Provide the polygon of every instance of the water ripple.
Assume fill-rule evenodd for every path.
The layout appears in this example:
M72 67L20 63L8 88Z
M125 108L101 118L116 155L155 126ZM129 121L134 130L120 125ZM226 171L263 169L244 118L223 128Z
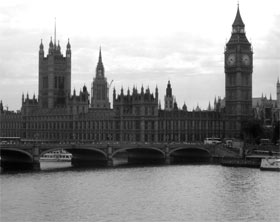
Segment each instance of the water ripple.
M58 170L48 169L38 173L32 173L4 174L0 176L1 182L1 221L280 221L280 174L272 172L263 172L257 169L241 168L234 168L209 165L178 165L174 166L124 167L119 168L81 169L65 168Z

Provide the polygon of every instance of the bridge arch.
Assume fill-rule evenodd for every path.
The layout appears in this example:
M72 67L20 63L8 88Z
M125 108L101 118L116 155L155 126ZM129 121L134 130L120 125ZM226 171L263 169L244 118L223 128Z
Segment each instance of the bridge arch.
M4 149L2 147L1 152L1 165L2 169L7 170L29 170L33 169L34 165L34 160L32 154L27 151L14 148Z
M185 147L181 146L183 147L177 147L170 150L169 155L171 162L176 163L208 163L212 160L211 159L212 156L210 151L204 148L200 147L194 147L196 146L190 147Z
M196 146L189 147L185 147L181 146L183 147L178 147L174 148L169 151L169 155L173 153L174 152L178 151L179 150L199 150L207 152L211 157L211 154L209 150L201 147L194 147Z
M33 160L33 155L29 152L28 151L15 148L10 148L8 149L2 148L0 154L0 156L7 154L11 151L15 153L17 152L23 154L24 154L30 158L30 160Z
M164 162L165 160L165 153L160 149L155 147L143 146L144 147L138 146L129 146L121 148L120 148L116 150L112 153L112 159L118 159L118 154L124 159L126 159L126 163L131 164L160 164Z
M64 150L65 150L72 154L72 158L71 162L73 166L81 167L94 166L105 166L107 165L108 157L107 153L103 150L99 148L97 148L90 146L83 147L83 146L73 146L70 148L64 148Z
M131 146L130 148L130 146L128 147L120 148L116 150L112 153L112 157L113 157L118 153L125 151L134 150L140 150L138 151L145 150L152 150L157 151L163 155L164 158L165 156L164 150L163 152L161 149L160 149L156 147L135 147Z

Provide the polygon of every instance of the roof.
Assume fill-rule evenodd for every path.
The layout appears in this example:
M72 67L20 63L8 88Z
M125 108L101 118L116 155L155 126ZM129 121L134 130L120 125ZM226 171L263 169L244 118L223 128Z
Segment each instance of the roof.
M244 27L245 26L242 20L239 9L239 7L238 5L237 13L234 21L232 25L233 26L240 26Z
M276 105L277 101L275 100L271 100L264 97L262 98L263 97L260 97L256 98L252 98L252 107L254 108L258 106L256 105L262 106L260 105L265 105L270 104L274 106Z

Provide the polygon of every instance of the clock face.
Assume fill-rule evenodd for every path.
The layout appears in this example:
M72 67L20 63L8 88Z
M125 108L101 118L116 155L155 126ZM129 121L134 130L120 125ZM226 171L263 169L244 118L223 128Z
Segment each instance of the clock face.
M247 54L243 54L245 55L242 55L242 63L247 66L250 64L250 58Z
M234 54L230 54L227 59L227 63L229 66L233 66L235 64L236 58Z

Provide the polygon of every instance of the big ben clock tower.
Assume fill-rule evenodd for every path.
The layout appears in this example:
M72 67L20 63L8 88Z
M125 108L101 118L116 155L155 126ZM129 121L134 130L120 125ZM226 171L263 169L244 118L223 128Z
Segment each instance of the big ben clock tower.
M226 137L232 137L239 138L241 134L241 124L243 120L248 120L252 115L252 82L253 60L253 54L250 42L247 40L245 32L245 26L242 20L238 5L237 13L234 21L232 25L232 32L230 40L227 42L224 54L225 54L225 58L224 62L225 66L225 91L226 99L225 97L226 113Z

